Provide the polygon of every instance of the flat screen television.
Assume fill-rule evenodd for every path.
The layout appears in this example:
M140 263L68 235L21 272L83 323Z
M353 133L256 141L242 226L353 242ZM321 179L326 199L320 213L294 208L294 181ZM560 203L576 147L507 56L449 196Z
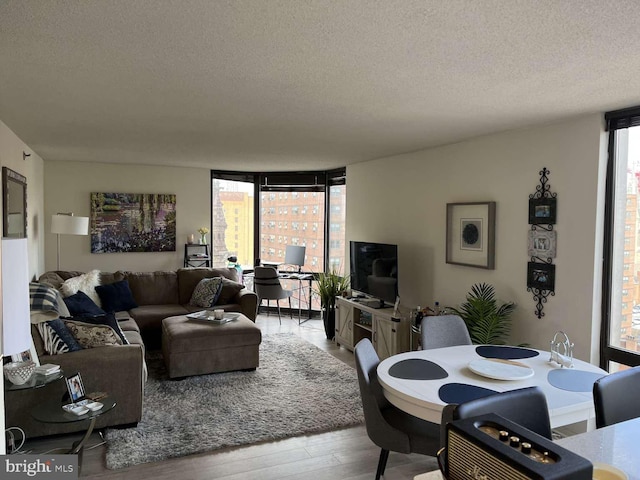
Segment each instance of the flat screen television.
M350 263L351 289L376 298L393 305L398 294L398 266L397 245L355 241L350 241Z

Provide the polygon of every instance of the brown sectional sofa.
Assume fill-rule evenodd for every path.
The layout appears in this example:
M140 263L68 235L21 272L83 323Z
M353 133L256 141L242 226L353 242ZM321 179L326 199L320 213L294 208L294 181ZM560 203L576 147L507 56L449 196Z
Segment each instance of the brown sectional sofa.
M183 268L176 271L136 272L119 271L114 273L100 272L101 285L108 284L126 279L138 307L126 312L116 312L116 317L130 345L100 347L55 355L46 354L39 334L33 326L32 333L37 353L41 364L49 363L60 364L66 375L81 372L86 392L104 391L114 396L118 403L114 410L98 418L96 428L111 426L135 424L141 419L146 368L143 350L160 348L163 318L182 315L203 309L189 304L194 288L201 279L220 276L234 282L238 280L236 270L227 268ZM42 388L7 392L5 400L6 426L21 426L28 437L41 436L79 431L85 428L84 421L65 424L47 424L35 421L30 413L38 404L51 400L60 400L66 391L64 381L55 381ZM238 312L255 321L257 311L257 296L246 288L238 291L227 281L220 299L226 302L215 307ZM65 271L46 272L38 279L58 289L66 279L80 275L85 272Z

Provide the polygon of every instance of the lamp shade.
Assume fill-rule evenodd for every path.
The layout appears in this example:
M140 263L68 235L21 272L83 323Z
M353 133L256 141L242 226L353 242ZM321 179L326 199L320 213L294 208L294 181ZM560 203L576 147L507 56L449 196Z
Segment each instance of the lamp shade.
M18 239L2 238L2 311L3 315L2 322L2 337L3 355L7 356L17 354L30 349L31 345L29 291L29 276L28 261L27 238Z
M57 214L52 216L51 228L51 232L55 234L86 235L88 234L89 217L85 217L73 216L73 214Z

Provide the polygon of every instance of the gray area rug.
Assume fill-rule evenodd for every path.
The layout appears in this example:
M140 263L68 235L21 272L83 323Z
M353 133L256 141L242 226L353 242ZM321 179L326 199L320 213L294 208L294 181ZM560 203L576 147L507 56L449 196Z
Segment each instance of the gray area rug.
M197 376L176 380L168 380L160 352L154 352L147 358L149 377L146 385L142 420L135 429L108 429L106 433L107 447L106 463L108 468L114 469L219 449L224 447L244 445L311 433L332 430L364 422L356 371L310 343L293 334L264 334L260 350L260 367L254 372L235 372Z

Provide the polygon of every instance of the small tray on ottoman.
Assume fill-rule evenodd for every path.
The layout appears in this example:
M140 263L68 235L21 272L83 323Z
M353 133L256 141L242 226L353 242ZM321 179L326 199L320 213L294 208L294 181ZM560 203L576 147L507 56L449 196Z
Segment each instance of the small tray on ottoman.
M162 323L162 348L164 360L170 378L239 370L253 370L259 366L259 346L261 342L261 332L255 323L239 313L235 320L221 325L213 325L208 321L194 321L185 315L165 318Z

